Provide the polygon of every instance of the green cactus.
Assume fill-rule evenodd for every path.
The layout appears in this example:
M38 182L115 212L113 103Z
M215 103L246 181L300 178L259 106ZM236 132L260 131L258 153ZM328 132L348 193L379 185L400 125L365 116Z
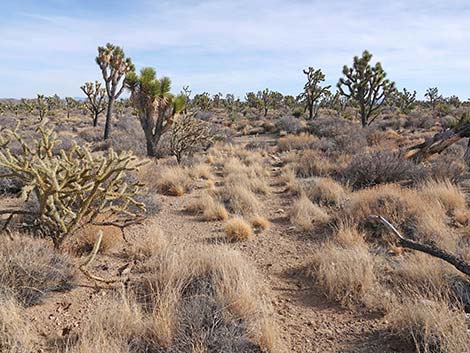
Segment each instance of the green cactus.
M318 115L320 107L319 101L328 93L331 86L329 85L321 88L320 84L325 80L325 76L320 69L315 70L312 66L307 69L303 70L303 72L307 77L307 81L304 87L304 92L299 95L298 99L301 103L305 104L304 113L308 110L309 114L308 116L309 120L315 119Z
M42 125L38 128L39 138L35 144L29 144L18 132L18 126L15 130L4 129L0 131L0 166L7 170L0 177L17 178L25 184L21 194L22 198L25 202L36 200L37 206L25 208L0 210L0 214L10 215L4 228L10 223L12 216L20 214L29 216L27 226L51 238L55 246L59 247L68 236L72 235L79 229L89 224L114 226L123 228L142 219L145 206L134 198L140 194L141 185L137 182L128 183L125 178L127 173L138 169L140 164L132 153L117 154L111 149L104 154L95 155L91 153L87 145L79 147L75 142L69 150L60 150L59 155L53 152L60 143L54 131ZM10 149L12 142L21 145L22 153L13 153Z
M90 82L87 82L79 88L83 91L87 98L85 105L86 108L92 117L94 127L98 126L98 120L99 116L106 108L105 100L106 92L104 88L101 88L101 83L95 81L94 83Z
M104 140L109 139L111 132L111 124L114 105L115 100L121 95L124 89L124 79L127 74L134 72L135 68L130 58L126 57L122 48L109 43L108 43L103 47L98 47L98 55L96 58L96 62L100 67L105 84L106 93L108 97L106 118L104 134Z
M394 82L388 80L380 62L377 62L374 67L369 64L373 56L368 51L364 51L361 57L354 56L353 65L350 69L346 64L343 68L343 74L345 77L340 79L337 85L339 92L358 106L362 125L364 127L368 126L378 117L381 107L386 103L388 99L392 97L395 91L395 86Z
M142 69L139 76L133 72L129 73L126 77L125 84L131 93L131 100L133 105L136 110L146 138L147 151L147 155L153 157L157 157L157 147L162 135L170 129L173 123L175 116L183 111L185 106L185 96L181 94L176 96L170 93L171 85L171 80L167 77L157 79L156 72L153 68L148 67Z

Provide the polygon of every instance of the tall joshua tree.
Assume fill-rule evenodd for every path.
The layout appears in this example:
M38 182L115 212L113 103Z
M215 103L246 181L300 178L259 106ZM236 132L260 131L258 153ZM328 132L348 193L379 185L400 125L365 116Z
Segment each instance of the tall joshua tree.
M394 82L390 81L386 78L386 74L379 61L372 67L370 63L372 56L367 50L363 52L361 57L354 56L353 65L350 69L346 64L343 68L344 77L340 79L337 85L340 94L351 100L357 104L360 113L362 126L365 127L371 124L377 117L383 104L395 93L395 86Z
M311 120L317 117L320 105L318 103L329 91L330 85L323 87L319 85L325 80L325 76L320 69L315 70L312 66L307 69L303 70L303 72L307 77L307 81L304 87L304 92L300 94L298 98L301 102L305 104L304 112L308 110L309 112L309 119Z
M261 104L264 111L264 118L265 116L266 118L269 107L272 105L272 93L267 87L266 89L262 91L258 91L257 95L258 99Z
M130 58L126 57L122 48L109 43L108 43L103 47L98 47L98 55L96 58L96 62L100 68L105 82L105 86L108 99L104 137L105 140L109 138L111 131L111 124L114 102L122 93L124 89L124 79L127 74L134 72L135 68Z
M91 113L93 120L93 126L96 127L98 123L98 119L100 114L106 109L105 100L106 90L103 88L101 88L101 83L95 80L95 83L90 82L86 82L83 86L80 87L81 89L87 97L87 101L85 102L85 106L87 110Z
M171 84L171 80L167 77L157 79L156 72L153 68L148 67L142 69L139 76L135 72L131 72L126 76L125 83L126 87L130 90L132 103L138 114L139 119L145 135L147 148L147 155L154 158L157 154L157 147L162 135L168 131L172 126L175 115L183 111L185 104L185 96L181 94L177 96L170 94Z

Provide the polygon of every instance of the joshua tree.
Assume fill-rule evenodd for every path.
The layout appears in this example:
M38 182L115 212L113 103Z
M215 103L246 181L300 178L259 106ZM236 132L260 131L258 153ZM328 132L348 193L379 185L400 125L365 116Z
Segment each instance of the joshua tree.
M371 124L377 117L381 108L388 99L392 96L395 91L395 83L386 79L386 74L379 61L373 66L369 65L372 55L368 51L364 51L361 57L354 57L353 67L344 66L343 69L344 78L340 78L337 86L341 94L354 102L358 106L360 114L362 126L365 127Z
M122 48L109 43L108 43L103 47L98 47L98 55L96 58L96 62L100 67L105 84L106 92L108 97L108 101L105 126L104 135L105 140L109 138L111 131L111 125L114 103L116 99L120 96L124 89L124 79L126 75L134 71L135 68L130 58L127 58Z
M193 99L194 106L198 107L199 109L203 111L207 111L210 108L211 104L211 100L210 96L208 92L203 92L203 93L195 95Z
M226 94L224 102L225 107L231 112L233 111L235 102L235 96L232 94Z
M259 109L262 104L262 103L259 96L253 92L248 92L245 97L246 105L247 103L248 107L255 108Z
M183 86L183 88L181 92L182 95L184 95L186 103L184 110L184 113L187 114L187 110L189 103L191 99L191 95L192 91L190 90L189 86Z
M271 106L273 110L274 110L278 109L281 105L283 100L283 96L282 93L276 91L272 91L271 94Z
M312 66L307 69L303 70L303 72L307 77L307 81L304 87L304 92L299 95L298 100L304 104L305 104L304 112L309 111L309 119L311 120L316 118L318 114L320 106L318 103L326 94L331 86L320 87L320 83L325 80L325 76L320 69L315 70Z
M261 104L262 107L264 111L264 118L265 116L266 118L269 107L272 106L272 93L267 87L266 89L262 91L258 91L257 96L258 100Z
M44 119L44 118L48 109L48 105L46 103L46 99L44 95L37 94L36 103L36 108L38 112L40 122L41 121Z
M101 83L95 80L95 83L87 82L84 85L80 87L81 89L87 97L87 101L85 102L85 106L87 110L91 113L93 121L93 126L96 127L98 123L98 117L106 108L105 102L105 98L106 92L104 88L101 88Z
M171 81L167 76L160 79L156 78L156 71L152 68L148 67L141 70L140 76L134 72L130 72L126 77L125 82L126 87L130 90L132 103L138 114L138 116L146 138L147 151L147 155L153 157L157 156L157 147L162 135L171 128L175 115L183 111L185 104L185 99L184 95L175 96L170 93L171 85Z
M406 114L410 112L414 105L416 100L416 90L412 93L405 88L404 88L402 92L397 91L396 94L397 106L399 107L400 111Z
M65 97L65 103L66 107L67 119L71 118L70 117L70 114L71 110L75 107L77 102L71 97Z
M437 87L431 87L433 88L428 88L426 91L425 96L428 100L429 104L430 104L433 111L435 110L437 102L441 99L441 96L440 95Z

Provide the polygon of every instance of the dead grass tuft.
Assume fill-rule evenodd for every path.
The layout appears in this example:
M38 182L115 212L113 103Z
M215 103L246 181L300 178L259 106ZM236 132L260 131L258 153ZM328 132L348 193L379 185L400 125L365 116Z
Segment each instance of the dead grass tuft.
M229 220L226 224L224 228L225 233L227 237L230 241L242 241L247 240L253 236L253 230L250 224L241 217L236 217Z
M258 215L254 215L250 220L251 225L253 226L256 231L261 231L269 229L270 225L270 222L264 217Z
M0 238L0 292L8 293L21 303L27 306L33 305L39 303L47 294L57 291L65 291L70 289L74 286L75 276L75 270L69 257L65 254L58 253L47 240L41 239L37 239L24 235L15 235L11 241L7 236L3 235Z
M177 166L171 167L162 167L158 174L154 176L157 189L160 193L171 196L181 196L188 192L190 188L191 183L191 179L188 173L187 169Z
M317 203L321 205L332 206L338 206L342 205L345 201L348 195L347 191L345 189L342 185L330 178L316 177L318 178L308 179L301 183L302 188L306 195L312 202Z
M325 224L330 220L330 216L322 209L317 205L313 204L306 195L302 195L294 204L291 210L290 215L290 220L292 224L296 226L299 230L304 231L308 231L313 229L317 225Z

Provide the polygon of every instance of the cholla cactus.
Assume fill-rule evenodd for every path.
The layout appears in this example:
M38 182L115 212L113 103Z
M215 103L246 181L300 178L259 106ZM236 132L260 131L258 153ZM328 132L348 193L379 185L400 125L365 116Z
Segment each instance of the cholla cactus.
M139 167L136 157L129 153L116 154L112 149L103 155L93 155L87 146L79 146L74 143L69 151L61 150L59 154L54 154L53 150L59 143L56 133L42 125L38 128L39 140L33 145L28 145L17 130L3 129L0 134L0 165L6 172L0 177L17 178L25 184L21 196L24 201L36 201L36 206L23 209L3 209L0 213L9 215L6 227L14 215L20 214L29 216L29 225L46 236L51 237L56 247L60 247L64 240L86 224L107 225L123 228L140 220L145 207L134 198L140 193L141 185L136 182L126 183L126 173L135 170ZM14 153L9 149L12 142L21 145L22 153Z
M108 43L103 47L98 47L98 55L96 58L96 62L99 66L101 70L103 78L105 82L105 87L108 99L104 136L105 140L109 138L111 131L111 125L114 103L117 98L121 95L124 89L124 79L126 75L134 71L135 68L130 58L125 57L125 53L121 47Z
M347 98L357 104L360 113L362 126L365 127L371 124L378 116L381 108L394 93L396 91L394 82L390 81L386 78L386 74L379 62L372 67L369 63L373 56L368 51L364 51L361 57L354 57L353 63L353 67L350 68L345 65L343 69L344 78L340 78L337 86L340 93Z
M197 119L192 115L183 114L176 118L171 128L170 143L170 151L172 155L176 157L178 163L181 163L182 159L185 155L191 155L198 147L209 147L213 141L213 135L208 124L205 122Z
M169 130L173 123L175 115L180 113L184 110L185 104L185 97L182 95L175 96L170 93L171 85L171 81L167 76L160 79L156 78L156 71L152 68L148 67L141 70L140 76L133 72L127 75L125 81L126 87L131 91L131 100L138 116L146 138L147 152L147 156L156 157L158 144L163 134Z
M330 86L321 87L320 84L321 82L325 81L325 76L320 68L316 70L312 66L302 72L307 76L307 81L304 87L304 92L299 95L298 99L301 103L305 104L304 112L309 111L309 119L311 120L316 118L318 114L320 106L321 105L317 103L329 92Z
M91 113L93 121L93 126L96 127L98 123L98 119L100 114L106 109L105 98L106 92L104 88L101 88L101 83L95 80L95 83L90 82L86 82L83 86L80 87L81 89L87 97L87 101L85 102L85 106L87 110Z

